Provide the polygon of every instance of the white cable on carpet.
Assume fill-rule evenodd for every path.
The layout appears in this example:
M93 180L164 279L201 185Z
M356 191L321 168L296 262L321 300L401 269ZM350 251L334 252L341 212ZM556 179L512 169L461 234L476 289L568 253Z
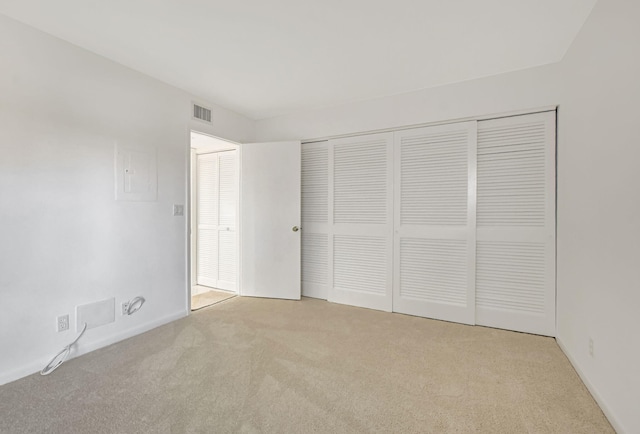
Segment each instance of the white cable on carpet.
M71 347L76 344L83 335L87 328L87 324L85 322L82 330L75 340L65 347L51 359L51 361L41 370L40 375L47 375L51 373L56 369L66 360L69 355L71 351Z

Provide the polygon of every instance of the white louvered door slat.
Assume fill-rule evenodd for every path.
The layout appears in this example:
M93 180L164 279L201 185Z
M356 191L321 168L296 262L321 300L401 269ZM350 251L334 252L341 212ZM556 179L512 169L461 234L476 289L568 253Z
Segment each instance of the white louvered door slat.
M363 307L391 311L392 306L393 202L392 198L393 166L393 133L384 133L333 140L329 140L329 218L328 241L329 259L328 263L329 283L328 300Z
M218 265L217 288L227 290L235 291L237 287L237 240L236 229L238 186L237 165L237 150L218 152L219 176L219 185L218 206L219 210L218 239Z
M394 165L394 208L395 216L393 310L397 312L470 324L475 324L475 190L476 121L395 132Z
M551 336L555 336L555 112L542 113L478 122L477 241L476 324Z
M197 156L197 232L196 243L197 255L196 276L197 284L209 287L216 287L218 276L218 162L218 156L214 154L203 154Z
M328 295L329 228L328 222L329 208L329 154L328 141L302 145L301 156L301 206L302 210L301 259L302 294L309 297L327 299Z

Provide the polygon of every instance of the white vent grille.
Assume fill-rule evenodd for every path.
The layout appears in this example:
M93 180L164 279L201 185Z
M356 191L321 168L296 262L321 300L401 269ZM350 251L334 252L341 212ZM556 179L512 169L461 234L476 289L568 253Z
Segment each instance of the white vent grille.
M384 237L344 236L334 236L334 287L346 290L357 291L384 295L386 288L386 277L388 268L386 252L386 241Z
M387 164L391 164L387 159L387 142L383 139L373 139L369 141L360 141L356 143L350 143L336 144L334 150L334 223L383 224L387 222Z
M400 143L401 159L400 163L401 173L401 223L419 225L465 225L467 221L468 167L468 134L466 126L464 130L417 135L408 135L401 138Z
M230 151L228 152L223 152L219 154L219 182L220 186L219 191L219 225L230 227L235 227L236 221L236 199L237 195L236 178L236 151Z
M193 104L193 118L196 119L209 123L212 123L211 110L211 109L201 106L197 104Z
M546 134L544 121L530 122L523 121L518 124L494 126L482 122L478 123L478 150L477 223L479 227L497 226L540 227L545 226L545 182L547 178L545 171L545 158Z
M301 164L302 170L301 178L302 180L301 195L302 222L327 223L328 219L328 147L321 148L302 148Z
M478 306L545 314L544 300L545 296L545 243L501 242L479 242L477 244L476 295L476 303Z
M301 267L302 281L312 283L323 284L327 284L328 268L328 234L314 234L303 231L301 239Z
M400 242L400 296L404 298L466 306L467 302L467 243L463 240L442 240L403 238Z

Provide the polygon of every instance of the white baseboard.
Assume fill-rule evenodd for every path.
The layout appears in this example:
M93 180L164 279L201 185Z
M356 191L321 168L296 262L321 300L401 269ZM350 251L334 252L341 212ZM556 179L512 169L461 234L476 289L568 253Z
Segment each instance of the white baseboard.
M70 356L71 359L132 337L189 315L187 311L181 311L128 329L97 341L92 342L88 344L78 346L78 352L74 351ZM41 360L26 364L17 369L0 374L0 386L38 372L46 365L49 359Z
M614 429L619 434L624 434L625 431L597 390L589 380L567 348L559 337L555 337L556 341L563 352L568 359L583 382L595 400Z

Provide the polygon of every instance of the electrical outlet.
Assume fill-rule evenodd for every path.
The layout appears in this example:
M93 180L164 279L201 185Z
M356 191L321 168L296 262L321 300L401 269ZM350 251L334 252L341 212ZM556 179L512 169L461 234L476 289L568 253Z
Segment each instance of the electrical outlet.
M589 338L589 355L592 357L594 357L594 343L592 338Z
M69 329L69 315L68 314L57 317L57 331L60 332L65 331Z
M121 306L122 307L121 311L121 315L125 316L128 315L129 302L127 301L128 302L123 302Z

